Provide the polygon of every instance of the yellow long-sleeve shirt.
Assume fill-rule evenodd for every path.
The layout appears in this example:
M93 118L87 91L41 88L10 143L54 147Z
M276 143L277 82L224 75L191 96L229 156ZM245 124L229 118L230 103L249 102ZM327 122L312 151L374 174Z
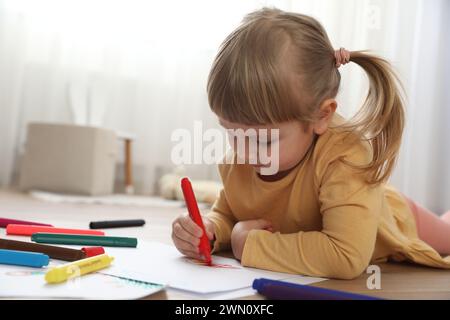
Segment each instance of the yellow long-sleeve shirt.
M236 164L220 164L219 169L224 187L208 216L215 225L216 240L213 251L229 249L231 232L235 223L239 221L262 218L272 222L275 231L252 230L248 235L244 248L241 263L246 266L282 272L333 278L350 279L359 276L370 263L384 262L389 259L397 261L407 260L428 266L450 268L450 257L443 258L434 249L418 238L414 217L402 195L391 186L384 184L374 187L367 184L361 174L339 159L343 158L355 164L367 164L371 158L371 150L367 142L357 142L341 129L332 127L320 136L300 164L281 180L270 182L262 180L250 165ZM343 118L336 114L332 124L340 124Z

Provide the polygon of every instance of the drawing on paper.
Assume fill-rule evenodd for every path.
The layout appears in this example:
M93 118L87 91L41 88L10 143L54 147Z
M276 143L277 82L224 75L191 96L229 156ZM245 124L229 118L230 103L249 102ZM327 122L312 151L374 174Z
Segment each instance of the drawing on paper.
M236 269L241 269L241 267L231 265L227 264L217 264L213 263L210 265L207 264L207 262L199 260L192 258L185 258L186 261L192 264L203 266L211 267L216 268Z

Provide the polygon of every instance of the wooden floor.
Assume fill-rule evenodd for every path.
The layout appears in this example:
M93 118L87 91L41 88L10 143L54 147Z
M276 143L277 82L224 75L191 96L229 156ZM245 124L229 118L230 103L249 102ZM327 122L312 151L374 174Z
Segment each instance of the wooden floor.
M128 229L110 229L109 234L119 236L134 236L144 240L150 240L171 243L170 233L171 229L171 223L175 217L185 210L181 208L172 209L157 207L132 207L97 205L53 204L33 199L27 195L7 190L0 190L0 217L13 217L18 219L31 220L50 223L58 226L72 228L88 228L89 221L96 220L137 218L144 218L148 222L144 227ZM368 277L372 274L362 274L359 278L352 280L329 280L315 284L316 286L347 291L357 293L368 294L389 299L450 299L450 271L430 268L409 264L388 263L378 265L381 269L381 289L369 290L366 285ZM195 297L169 289L148 297L148 299L195 299ZM261 296L255 295L245 299L261 299Z

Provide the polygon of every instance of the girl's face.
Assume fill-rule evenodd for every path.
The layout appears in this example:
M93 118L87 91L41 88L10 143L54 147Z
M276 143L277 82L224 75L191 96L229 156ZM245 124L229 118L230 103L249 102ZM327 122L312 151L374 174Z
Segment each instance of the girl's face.
M256 171L270 180L271 175L274 180L281 178L297 165L304 157L313 143L315 136L323 134L327 129L331 121L337 106L335 99L326 99L318 109L316 122L306 125L298 121L289 121L280 123L273 125L258 125L252 126L231 122L219 117L219 123L226 129L233 133L238 131L256 133L256 139L258 147L257 150L249 148L250 139L245 138L245 148L244 152L238 152L239 143L236 141L240 138L233 134L229 135L229 139L236 153L242 162L238 162L252 165ZM275 167L276 170L268 170Z
M280 123L273 125L260 125L252 126L230 122L219 117L219 122L229 133L229 139L236 153L244 163L249 164L259 173L265 168L273 167L275 162L278 162L277 168L276 172L270 172L274 175L287 171L293 168L303 159L313 142L314 136L314 130L313 126L307 126L297 121L292 121ZM245 152L241 153L238 152L238 142L239 136L230 132L239 132L243 132L248 133L249 137L254 132L256 136L253 141L256 141L258 148L252 150L249 146L250 138L245 139ZM265 175L263 170L262 174Z

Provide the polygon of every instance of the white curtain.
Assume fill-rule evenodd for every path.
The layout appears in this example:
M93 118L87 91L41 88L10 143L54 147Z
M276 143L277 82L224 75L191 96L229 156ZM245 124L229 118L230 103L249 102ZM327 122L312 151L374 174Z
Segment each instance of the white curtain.
M157 170L170 170L171 132L177 128L192 129L195 120L202 120L205 127L217 127L217 123L207 104L206 83L209 68L220 43L246 13L263 6L271 6L312 15L322 22L336 48L343 46L350 50L370 49L392 61L404 83L408 96L407 110L408 122L398 166L391 180L401 191L439 213L450 206L450 171L447 164L450 154L449 106L450 72L449 56L450 2L445 0L325 0L277 1L167 1L45 0L37 1L15 0L0 0L0 185L8 185L14 176L25 135L26 124L31 121L50 121L97 125L137 134L134 152L135 179L138 191L148 193L153 191ZM365 76L357 66L350 64L340 69L343 75L342 88L338 98L340 112L349 117L358 107L368 86ZM200 165L187 168L190 174L198 178L217 178L215 166Z

